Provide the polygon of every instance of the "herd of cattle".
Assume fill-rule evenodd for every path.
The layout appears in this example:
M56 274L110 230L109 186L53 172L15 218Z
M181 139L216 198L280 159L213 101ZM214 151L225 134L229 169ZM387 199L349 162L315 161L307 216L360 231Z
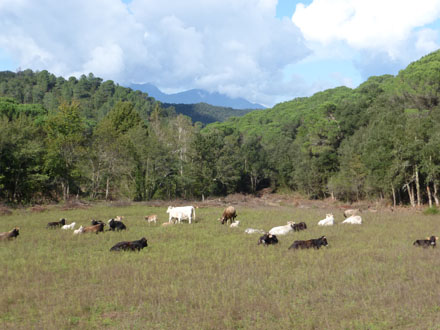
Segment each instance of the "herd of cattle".
M46 228L51 229L60 228L64 230L73 230L74 235L89 233L93 233L97 234L104 231L104 227L108 225L109 229L106 231L120 231L128 229L123 222L124 217L118 216L115 218L109 219L107 224L99 220L92 220L90 226L80 226L78 229L74 230L76 223L66 224L66 220L63 218L58 221L48 223ZM274 227L267 232L261 229L247 228L244 233L251 234L258 233L263 234L258 241L258 245L273 245L278 243L278 236L285 235L292 231L300 231L308 228L305 222L296 223L289 220L286 225ZM169 206L166 212L170 215L168 222L163 223L162 226L167 226L179 223L183 220L188 220L190 225L195 219L195 207L191 206L175 207ZM302 240L296 240L290 245L289 249L306 249L311 248L318 249L322 246L328 246L327 238L324 235L316 239ZM116 243L109 251L118 251L122 250L131 251L139 251L148 246L146 237L142 237L141 239L133 241L124 241ZM238 216L236 210L233 206L228 206L223 212L221 217L218 220L223 224L227 224L230 220L230 228L237 228L241 222L234 219ZM349 209L344 212L345 220L340 223L344 224L362 224L362 219L359 213L359 209ZM433 236L414 241L413 246L431 247L435 247L438 237ZM0 240L11 240L19 235L19 227L15 227L11 231L0 233ZM334 217L332 213L326 214L326 218L317 223L318 226L330 226L334 225ZM157 215L145 216L145 220L150 224L157 223Z

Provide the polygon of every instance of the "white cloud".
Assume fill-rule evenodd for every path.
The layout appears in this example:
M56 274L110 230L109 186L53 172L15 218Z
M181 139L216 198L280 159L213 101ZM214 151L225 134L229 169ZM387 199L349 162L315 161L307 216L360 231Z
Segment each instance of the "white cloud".
M284 67L305 57L309 52L298 28L289 20L275 19L277 0L160 0L134 0L127 5L118 0L71 0L67 1L49 0L36 1L30 0L0 0L0 48L13 55L22 68L38 70L46 69L58 75L66 76L93 73L106 79L112 79L122 84L132 82L152 82L163 88L174 89L200 88L227 93L231 96L249 97L252 101L271 105L279 96L276 91L268 87L277 84Z

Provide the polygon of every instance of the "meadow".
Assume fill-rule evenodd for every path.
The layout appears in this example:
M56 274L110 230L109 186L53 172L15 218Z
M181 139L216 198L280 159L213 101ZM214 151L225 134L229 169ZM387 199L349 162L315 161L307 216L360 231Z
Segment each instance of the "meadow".
M440 215L427 215L409 210L366 212L362 214L364 223L359 226L338 224L343 220L342 211L330 208L299 208L291 205L273 206L236 206L240 228L223 227L217 220L224 207L201 207L196 210L196 223L171 226L147 225L144 215L158 214L160 223L167 221L166 206L155 207L135 203L126 206L97 205L84 209L63 210L57 206L43 212L33 212L29 209L14 210L12 214L0 216L0 232L11 230L15 226L20 226L20 236L14 241L0 242L0 328L11 329L270 329L440 329L440 249L413 247L413 241L432 235L440 236ZM47 223L65 217L68 223L75 221L78 225L88 225L92 218L106 221L118 215L124 215L128 231L96 234L73 235L71 231L45 229ZM249 227L267 230L274 226L286 224L289 220L307 222L308 230L279 237L278 246L257 246L259 234L249 235L243 232ZM294 240L315 238L326 235L330 246L316 250L291 251L287 249ZM118 241L139 239L145 236L149 246L140 252L108 252ZM315 224L329 212L334 212L336 223L334 227L319 227Z

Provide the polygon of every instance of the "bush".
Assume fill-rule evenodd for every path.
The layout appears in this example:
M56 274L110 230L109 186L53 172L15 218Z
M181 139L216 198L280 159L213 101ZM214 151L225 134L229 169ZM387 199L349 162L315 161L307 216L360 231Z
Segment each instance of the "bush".
M423 211L423 214L428 215L435 215L439 213L439 209L438 211L437 207L433 206L431 207L430 207Z

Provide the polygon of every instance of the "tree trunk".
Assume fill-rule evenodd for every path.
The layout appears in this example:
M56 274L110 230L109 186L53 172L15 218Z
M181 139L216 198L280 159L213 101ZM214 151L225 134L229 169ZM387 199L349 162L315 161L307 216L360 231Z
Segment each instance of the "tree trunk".
M428 198L429 204L430 209L432 206L432 198L430 189L429 184L429 182L426 186Z
M417 200L417 206L421 207L421 196L420 189L419 176L418 167L416 164L415 169L415 178L416 182Z
M106 190L105 199L108 200L109 192L109 185L110 179L111 178L107 177L106 184Z
M396 195L394 186L390 186L392 187L393 202L393 206L395 209L396 205Z
M439 207L440 205L439 198L438 200L437 193L437 184L434 180L433 184L434 188L434 192L433 196L435 201L436 206Z
M415 204L414 194L412 186L411 187L409 183L406 183L405 186L406 186L410 201L412 207L413 207L417 206Z

